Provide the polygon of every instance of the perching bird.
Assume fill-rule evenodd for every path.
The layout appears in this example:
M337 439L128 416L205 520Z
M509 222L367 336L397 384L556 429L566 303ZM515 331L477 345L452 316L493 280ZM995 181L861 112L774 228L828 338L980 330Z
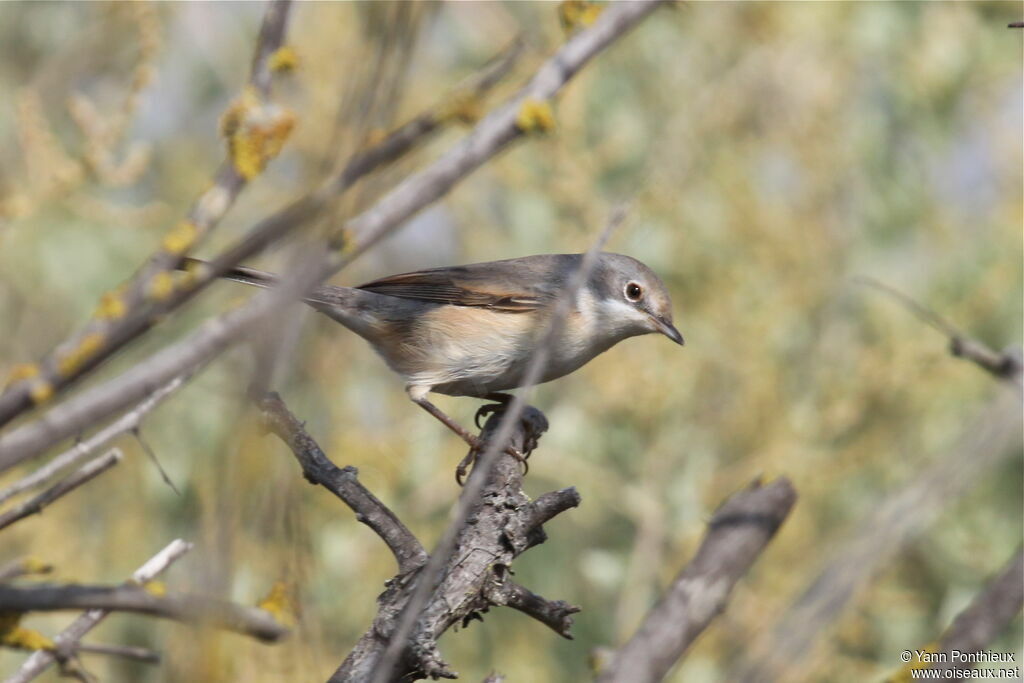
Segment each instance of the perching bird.
M492 262L437 268L390 276L352 288L327 285L316 288L304 302L363 337L405 383L409 397L477 450L479 440L431 403L426 396L432 391L448 395L478 397L505 403L511 397L499 392L520 387L530 360L563 291L582 262L583 254L533 255ZM540 381L546 382L569 374L625 338L659 332L681 346L685 340L673 325L671 300L664 284L644 263L625 255L601 252L556 338ZM262 288L276 284L277 276L249 268L235 268L223 277Z

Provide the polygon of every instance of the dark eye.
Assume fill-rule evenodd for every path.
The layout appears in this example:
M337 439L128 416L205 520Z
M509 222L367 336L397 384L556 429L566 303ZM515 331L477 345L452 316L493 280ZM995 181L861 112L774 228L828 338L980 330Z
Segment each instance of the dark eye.
M634 282L629 282L625 288L625 295L628 300L634 302L638 301L641 299L643 292L642 287L638 284Z

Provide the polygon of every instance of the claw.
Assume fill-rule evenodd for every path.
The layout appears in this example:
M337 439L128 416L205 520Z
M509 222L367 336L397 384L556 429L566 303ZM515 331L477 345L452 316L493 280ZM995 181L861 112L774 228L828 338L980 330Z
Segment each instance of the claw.
M493 404L485 404L478 409L474 417L474 423L478 429L482 429L481 418L484 418L505 408L504 404L498 403Z

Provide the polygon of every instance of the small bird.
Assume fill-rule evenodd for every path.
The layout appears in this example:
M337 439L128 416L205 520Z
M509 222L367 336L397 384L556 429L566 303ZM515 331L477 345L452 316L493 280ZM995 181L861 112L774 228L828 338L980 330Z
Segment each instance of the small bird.
M478 439L426 399L428 392L482 398L504 404L512 397L501 392L521 386L530 361L555 310L557 301L583 260L583 254L545 254L475 264L429 269L385 277L356 287L319 286L303 301L364 338L395 373L402 377L409 397L470 445L472 454L481 447ZM644 264L632 257L611 253L600 253L555 339L540 382L546 382L569 374L623 339L656 332L683 346L685 340L673 324L671 299L662 280ZM271 287L279 280L276 275L240 266L225 273L224 278L256 286ZM477 416L493 411L495 406L483 406ZM460 481L465 468L461 464L455 478Z

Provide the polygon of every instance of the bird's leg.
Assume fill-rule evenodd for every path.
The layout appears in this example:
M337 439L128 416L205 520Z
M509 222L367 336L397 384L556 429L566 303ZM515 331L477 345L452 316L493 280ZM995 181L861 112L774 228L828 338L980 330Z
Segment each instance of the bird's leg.
M494 403L486 404L480 407L476 413L474 418L474 422L478 429L482 429L480 422L481 418L484 418L507 407L508 403L514 398L512 395L498 392L492 392L483 397L485 400L494 401Z
M408 390L411 399L422 408L438 420L470 446L470 450L456 468L455 476L457 482L461 487L468 468L475 462L479 454L483 449L480 439L469 432L437 407L425 397L425 392L418 388L420 390ZM508 446L503 451L523 464L528 469L525 457L514 447Z
M463 440L474 450L479 450L481 447L481 443L478 437L470 433L464 428L424 397L417 397L413 396L412 400L443 424Z

